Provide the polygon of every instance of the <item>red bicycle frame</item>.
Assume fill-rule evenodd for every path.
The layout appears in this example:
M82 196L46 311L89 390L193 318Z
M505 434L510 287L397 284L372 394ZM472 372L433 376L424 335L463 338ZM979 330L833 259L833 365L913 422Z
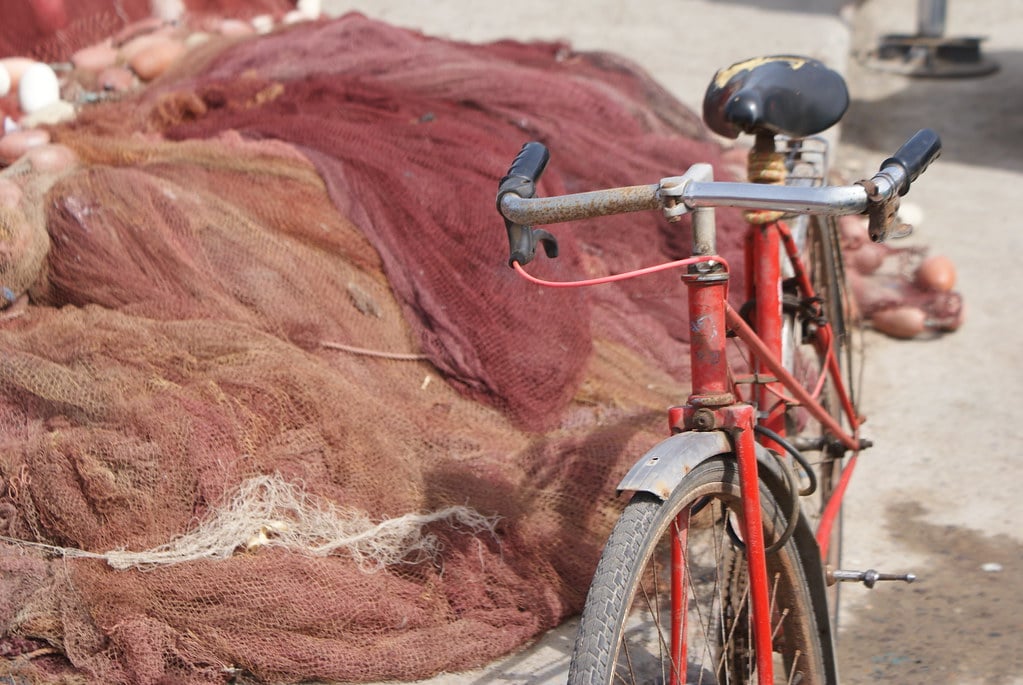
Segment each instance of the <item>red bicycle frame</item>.
M810 301L816 296L788 227L778 221L751 225L747 263L752 275L749 295L754 302L755 331L727 303L728 273L721 266L694 265L683 279L688 290L691 340L692 393L684 407L673 409L668 418L673 430L724 430L731 433L738 463L742 503L742 526L745 536L758 675L761 683L773 683L771 612L754 437L758 408L763 410L763 425L784 437L786 399L778 400L767 410L776 397L786 397L774 386L780 386L845 445L855 451L860 445L853 433L847 432L781 363L782 339L781 257L783 244L803 296ZM750 402L738 401L739 395L730 373L726 347L729 330L746 343L754 360L754 382L758 386ZM833 335L829 324L821 323L816 342L826 363L823 373L831 378L853 431L859 425L832 350ZM672 531L672 548L680 551L673 555L672 570L673 587L681 589L685 571L682 555L685 528L679 524ZM847 472L826 508L817 537L823 537L822 554L826 554L826 541L847 480ZM681 620L672 622L672 654L685 657L684 626ZM686 592L672 592L672 616L681 616L685 612ZM693 216L695 234L701 221L713 222L712 215L700 218L701 209ZM773 442L767 445L781 451Z

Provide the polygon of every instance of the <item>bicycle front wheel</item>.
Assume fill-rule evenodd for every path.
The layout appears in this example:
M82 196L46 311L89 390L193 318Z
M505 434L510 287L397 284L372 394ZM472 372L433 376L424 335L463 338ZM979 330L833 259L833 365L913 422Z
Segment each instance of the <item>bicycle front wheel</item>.
M747 568L736 513L742 511L737 468L734 458L723 456L706 461L691 471L666 502L646 493L637 493L627 506L610 537L598 565L582 615L569 673L569 685L628 683L757 683ZM775 683L825 683L824 659L811 598L798 552L792 540L767 556ZM766 540L769 544L785 527L784 516L766 486L759 487Z

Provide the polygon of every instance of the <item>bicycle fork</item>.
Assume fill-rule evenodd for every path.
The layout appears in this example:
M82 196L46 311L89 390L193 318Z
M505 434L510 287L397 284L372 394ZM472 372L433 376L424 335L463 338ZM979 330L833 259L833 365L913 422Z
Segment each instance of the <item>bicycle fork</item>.
M759 489L759 479L754 439L755 407L746 403L737 403L731 387L728 369L726 314L728 274L722 266L711 261L694 265L683 277L688 292L690 331L690 347L693 389L686 405L669 418L675 430L682 428L699 431L722 430L730 434L737 457L742 504L741 521L750 580L750 598L758 676L761 685L773 683L773 657L769 588ZM685 629L686 594L684 590L685 566L683 557L685 526L676 525L672 533L672 578L673 585L672 602L672 654L678 658L679 669L683 674L686 654ZM716 255L713 208L700 208L692 213L694 255ZM676 684L679 673L671 673L671 684Z

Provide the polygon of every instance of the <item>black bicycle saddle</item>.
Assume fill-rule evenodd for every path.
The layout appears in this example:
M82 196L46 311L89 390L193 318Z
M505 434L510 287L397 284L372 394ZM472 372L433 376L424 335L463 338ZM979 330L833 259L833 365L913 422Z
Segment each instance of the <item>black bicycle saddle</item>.
M750 59L718 71L705 93L703 108L704 121L713 131L728 138L736 138L741 132L779 134L797 139L821 133L839 121L849 105L848 89L842 76L815 59L795 56L780 55Z

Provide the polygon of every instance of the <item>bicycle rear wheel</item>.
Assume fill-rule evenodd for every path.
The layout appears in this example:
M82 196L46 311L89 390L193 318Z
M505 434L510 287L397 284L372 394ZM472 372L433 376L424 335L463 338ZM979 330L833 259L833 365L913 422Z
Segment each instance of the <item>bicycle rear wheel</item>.
M849 316L851 295L847 290L837 217L817 215L796 215L786 219L798 254L814 291L816 301L809 301L806 293L800 292L792 265L783 259L782 269L788 277L784 284L784 325L782 362L798 378L805 378L807 389L818 391L820 401L828 412L839 424L848 427L840 396L830 377L817 389L827 356L819 344L819 317L829 322L832 335L831 347L850 400L854 406L852 323ZM847 451L799 406L792 406L786 414L786 433L798 449L809 452L820 452L818 499L826 501L841 471L841 459ZM780 148L786 158L787 184L797 186L816 186L824 183L828 175L828 143L824 139L811 138L802 140L781 139Z
M820 348L820 316L829 322L831 333L830 353L834 356L854 407L852 370L853 366L851 331L848 319L848 293L846 289L837 222L832 216L796 217L790 227L817 299L817 306L804 300L805 294L798 292L793 281L786 283L783 346L783 362L796 377L804 379L807 389L817 392L820 403L841 426L849 427L836 384L824 373L828 352ZM788 441L812 464L817 476L816 492L804 499L803 510L810 522L815 527L840 478L846 449L801 407L793 406L786 411L786 433ZM839 514L832 526L824 561L833 568L838 568L841 555L841 518ZM838 585L833 585L829 594L830 613L833 626L838 626Z
M637 493L625 509L602 554L584 607L569 673L569 685L625 683L757 683L749 605L748 574L743 548L734 531L739 528L735 513L741 510L737 465L732 457L722 456L706 461L692 470L666 502L646 493ZM823 652L809 589L797 549L792 539L767 557L776 683L826 683ZM784 515L764 484L760 488L765 537L769 545L785 527ZM672 641L672 598L678 611L675 626L682 639ZM676 549L673 573L672 550Z

